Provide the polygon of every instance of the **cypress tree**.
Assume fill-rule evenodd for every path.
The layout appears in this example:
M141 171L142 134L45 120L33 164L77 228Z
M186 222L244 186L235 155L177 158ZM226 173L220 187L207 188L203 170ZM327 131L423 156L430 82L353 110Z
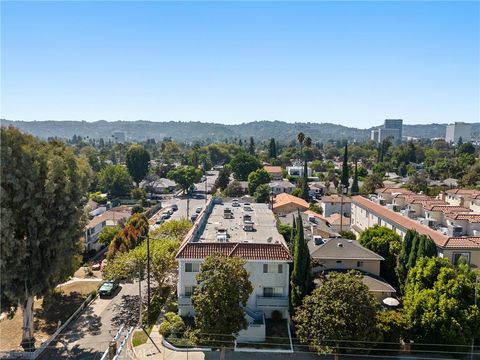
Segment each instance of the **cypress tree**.
M293 270L291 278L292 289L291 290L291 310L300 305L304 297L308 294L311 289L311 269L310 254L304 237L303 226L303 221L299 211L296 224L296 232L294 245L293 266Z
M396 273L399 281L401 291L403 292L404 287L408 272L408 268L407 268L409 257L410 252L412 247L412 243L417 233L415 230L408 230L403 240L400 252L397 261Z
M357 167L357 162L355 162L355 168L354 177L351 189L351 194L353 195L357 195L359 192L358 180Z
M342 172L341 183L347 190L349 186L349 177L348 158L348 144L346 143L345 145L343 161L342 168Z
M417 260L417 256L418 250L420 246L421 240L421 238L417 231L416 233L415 231L415 235L412 241L411 249L410 250L407 265L407 275L409 270L415 266Z
M302 187L302 197L305 201L309 202L310 200L309 194L308 179L308 172L307 163L305 160L304 162L303 176Z
M295 239L296 230L296 226L295 215L292 215L293 219L291 231L290 236L290 241L289 246L292 258L293 258Z
M270 159L278 157L277 156L277 150L276 143L274 138L272 138L270 139L269 148L269 157Z

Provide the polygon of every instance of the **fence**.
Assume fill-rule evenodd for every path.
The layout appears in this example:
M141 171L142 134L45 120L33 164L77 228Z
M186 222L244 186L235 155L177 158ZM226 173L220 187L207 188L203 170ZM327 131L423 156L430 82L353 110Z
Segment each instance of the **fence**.
M92 293L86 299L74 313L58 328L50 338L43 343L39 348L32 352L10 351L0 352L0 359L25 359L32 360L37 358L56 338L66 327L69 323L73 320L95 299L97 295Z

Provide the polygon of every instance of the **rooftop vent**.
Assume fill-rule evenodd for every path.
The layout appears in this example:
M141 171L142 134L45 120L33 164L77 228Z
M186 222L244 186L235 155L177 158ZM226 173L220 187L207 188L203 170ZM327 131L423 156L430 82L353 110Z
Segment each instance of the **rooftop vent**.
M273 239L272 237L268 237L267 240L268 243L271 243Z
M343 246L343 244L341 243L337 243L337 247L338 247L342 248Z

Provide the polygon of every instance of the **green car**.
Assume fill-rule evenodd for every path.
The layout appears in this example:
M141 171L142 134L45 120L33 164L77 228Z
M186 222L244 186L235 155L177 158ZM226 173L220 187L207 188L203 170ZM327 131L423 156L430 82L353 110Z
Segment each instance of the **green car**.
M119 285L117 281L107 281L102 284L98 291L100 298L107 297L112 297Z

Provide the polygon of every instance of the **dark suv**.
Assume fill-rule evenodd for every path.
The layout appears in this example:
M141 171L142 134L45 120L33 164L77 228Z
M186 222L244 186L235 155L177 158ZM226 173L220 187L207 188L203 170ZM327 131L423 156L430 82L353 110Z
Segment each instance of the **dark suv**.
M105 281L101 286L98 291L100 298L113 296L115 292L119 285L118 281Z

